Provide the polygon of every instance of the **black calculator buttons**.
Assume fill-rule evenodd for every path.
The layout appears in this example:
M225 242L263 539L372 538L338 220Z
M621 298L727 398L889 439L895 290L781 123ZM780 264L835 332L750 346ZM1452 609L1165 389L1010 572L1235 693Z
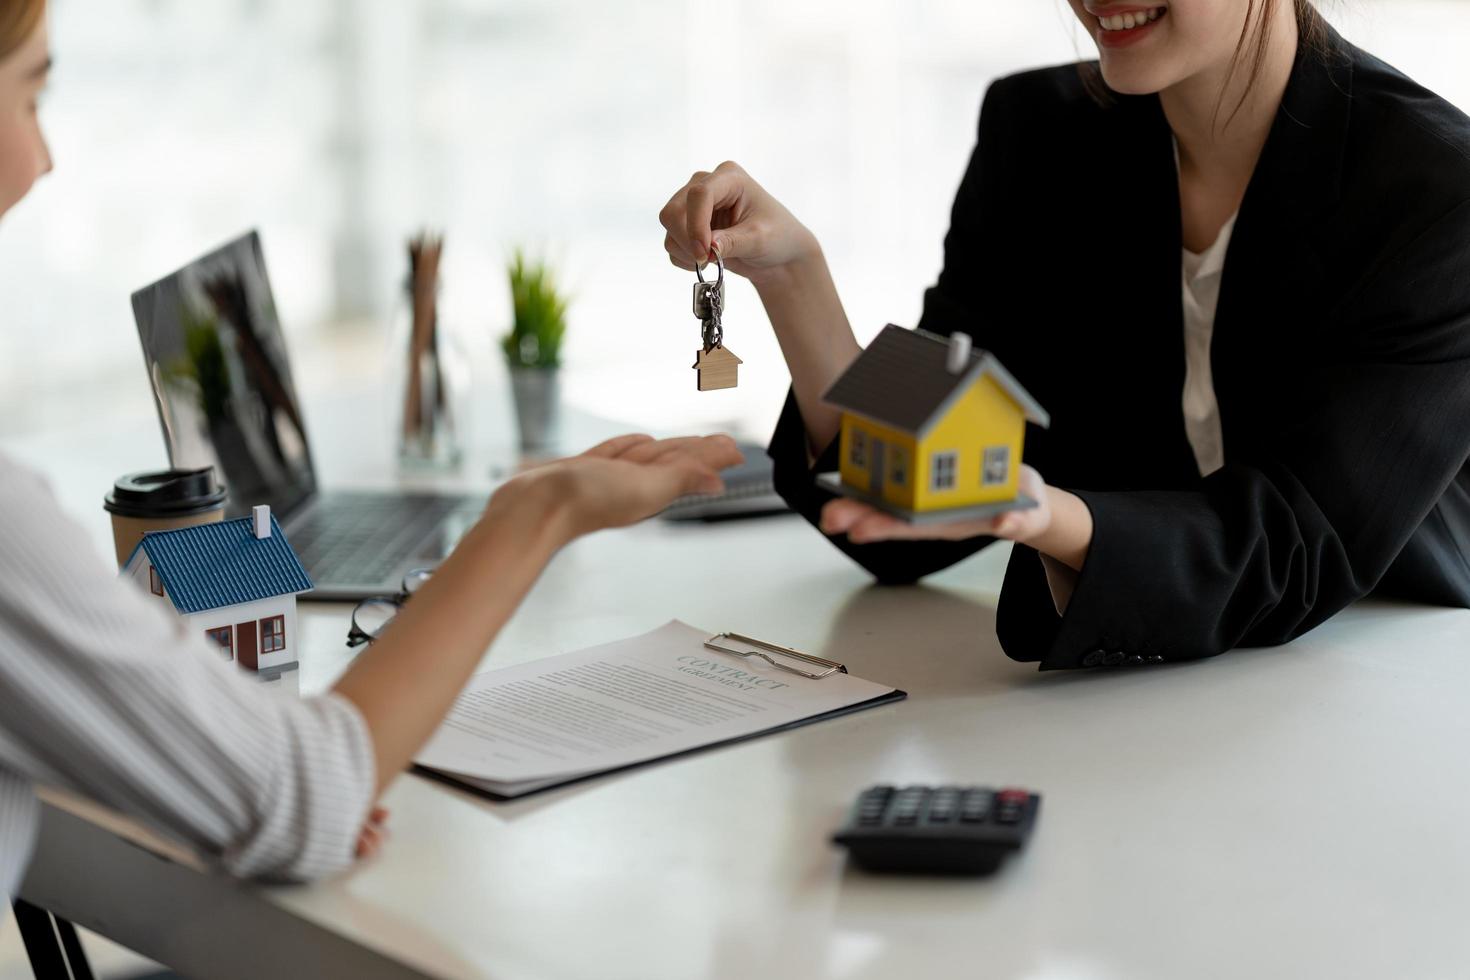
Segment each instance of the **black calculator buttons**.
M881 825L894 790L892 786L876 786L862 793L859 799L856 816L857 824L866 827L875 827Z
M1029 836L1040 804L1040 796L1018 788L1000 789L946 785L938 787L908 786L898 791L889 786L874 787L858 797L847 824L832 839L848 848L854 862L867 870L951 874L986 874L996 869L1005 855L1020 848Z
M935 790L930 800L927 816L931 822L940 823L946 823L954 821L957 817L961 798L961 792L959 788L954 786L944 786Z
M961 804L960 817L962 822L971 824L982 823L987 819L990 813L994 794L984 790L970 790L965 793Z

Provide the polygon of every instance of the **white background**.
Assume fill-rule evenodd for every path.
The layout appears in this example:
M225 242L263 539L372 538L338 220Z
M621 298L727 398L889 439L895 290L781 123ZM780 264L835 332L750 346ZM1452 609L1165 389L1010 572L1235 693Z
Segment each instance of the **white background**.
M967 160L983 88L1002 73L1074 59L1085 45L1063 0L1002 4L955 0L728 0L719 4L672 0L314 0L55 0L52 27L57 70L44 110L58 169L0 227L0 437L83 420L102 404L110 414L150 413L127 295L244 228L260 226L287 333L298 353L321 341L348 342L383 357L405 236L422 225L446 229L444 316L472 362L480 412L509 411L493 342L508 320L502 260L515 244L551 255L572 295L566 398L576 406L640 427L677 430L729 425L762 437L774 418L787 377L755 295L741 282L731 289L726 320L729 345L746 359L738 391L696 395L689 368L699 332L688 308L690 277L665 263L657 210L691 172L734 158L779 196L822 240L860 340L890 321L912 325L937 267L952 194ZM1456 0L1347 0L1328 11L1353 38L1459 104L1470 106L1470 5ZM355 381L326 365L297 380L306 389Z
M688 370L699 334L688 309L690 277L665 264L656 212L691 172L734 158L759 178L820 236L861 340L888 321L911 325L937 269L950 200L970 150L981 94L993 77L1086 53L1063 0L800 0L480 0L53 0L54 84L43 109L58 170L0 225L0 443L97 417L152 419L127 295L244 228L261 227L288 338L299 352L342 345L383 352L404 236L424 225L447 231L444 315L472 358L481 412L509 411L493 343L508 321L502 262L511 246L526 244L553 257L573 293L566 397L577 406L640 427L693 430L728 425L762 436L777 412L786 374L753 293L737 283L727 303L727 340L746 359L737 391L697 396ZM1347 0L1327 12L1351 38L1463 107L1470 107L1470 4L1457 0ZM357 384L369 368L305 356L302 388ZM13 922L0 927L0 980L27 976Z

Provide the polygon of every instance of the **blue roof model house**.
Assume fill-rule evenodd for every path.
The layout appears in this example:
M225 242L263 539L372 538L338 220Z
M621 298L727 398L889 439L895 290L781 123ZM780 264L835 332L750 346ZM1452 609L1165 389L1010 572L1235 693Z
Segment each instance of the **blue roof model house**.
M314 586L268 507L256 507L251 517L146 533L120 572L172 607L185 623L202 634L243 669L276 672L296 666L296 596Z

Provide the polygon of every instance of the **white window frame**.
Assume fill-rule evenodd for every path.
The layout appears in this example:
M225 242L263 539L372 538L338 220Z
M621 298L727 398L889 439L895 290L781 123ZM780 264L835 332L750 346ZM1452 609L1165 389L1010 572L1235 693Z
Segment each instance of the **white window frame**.
M981 486L999 486L1008 483L1010 472L1009 445L987 446L983 451L981 470ZM993 455L997 455L1003 467L999 479L991 479L991 472Z
M958 485L959 452L955 449L932 452L930 460L930 489L936 492L950 491L956 489ZM941 483L941 472L947 470L948 477L947 482ZM944 463L949 464L945 468Z
M854 427L850 430L849 461L853 466L866 469L868 465L867 438L867 433L860 428Z

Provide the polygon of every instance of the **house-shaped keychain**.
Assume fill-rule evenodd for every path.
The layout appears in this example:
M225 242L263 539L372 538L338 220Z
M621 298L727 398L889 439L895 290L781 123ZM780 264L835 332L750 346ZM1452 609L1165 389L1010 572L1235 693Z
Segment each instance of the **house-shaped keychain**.
M841 410L840 472L820 475L821 485L915 523L992 517L1006 511L1034 507L1036 503L1017 491L1026 422L1048 427L1049 415L991 353L972 349L970 337L960 332L947 337L888 325L827 392L824 400Z
M146 533L119 573L169 605L187 626L218 646L226 660L235 660L241 668L274 674L297 666L296 596L314 587L268 506L257 506L250 517Z
M744 362L722 345L717 344L710 349L698 351L694 368L697 372L697 390L705 391L736 387L738 383L738 365Z

